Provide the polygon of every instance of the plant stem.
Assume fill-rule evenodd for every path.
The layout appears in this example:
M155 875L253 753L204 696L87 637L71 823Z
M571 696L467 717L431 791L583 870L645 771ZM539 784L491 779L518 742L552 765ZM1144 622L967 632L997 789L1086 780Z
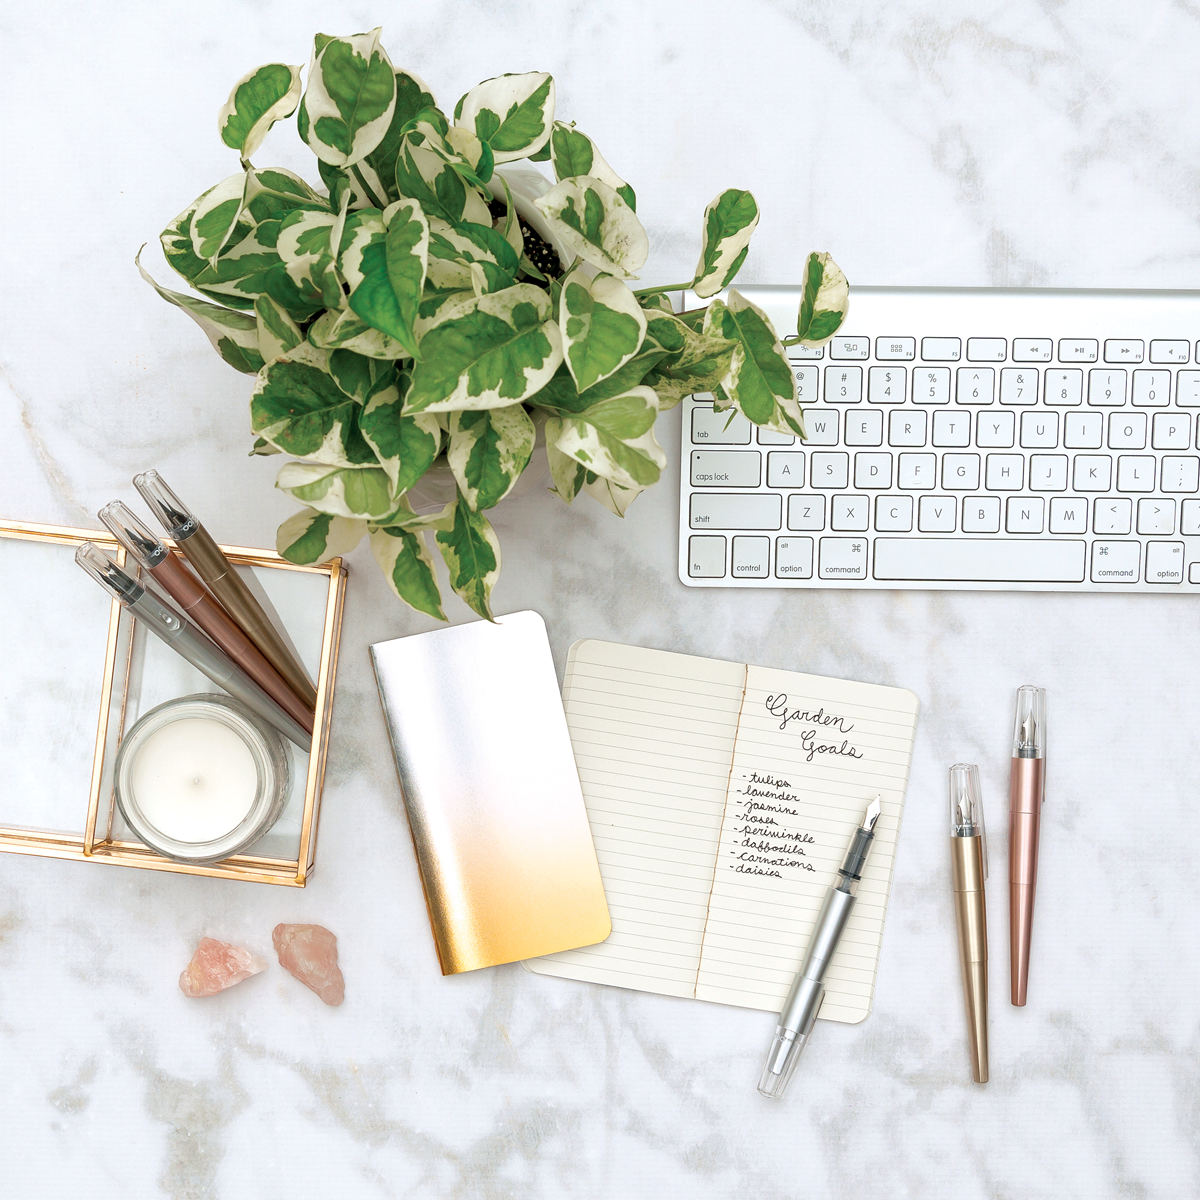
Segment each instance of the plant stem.
M684 283L660 286L635 290L633 294L639 298L663 293L673 291L687 291L692 285L692 281Z

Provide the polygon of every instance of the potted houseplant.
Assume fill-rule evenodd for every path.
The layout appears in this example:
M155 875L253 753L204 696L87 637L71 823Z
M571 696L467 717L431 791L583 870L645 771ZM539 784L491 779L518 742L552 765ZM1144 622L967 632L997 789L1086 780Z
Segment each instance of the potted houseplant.
M835 333L847 309L847 280L826 253L808 256L796 334L781 341L764 313L729 286L743 262L760 213L750 192L727 189L706 209L695 277L674 286L635 287L649 250L633 192L584 133L554 117L554 79L539 72L490 78L467 92L448 118L421 79L392 65L376 31L343 37L316 36L305 87L298 66L270 63L239 79L219 115L220 136L241 157L241 169L190 204L160 235L167 261L199 295L168 291L139 269L162 297L194 317L227 364L256 376L250 407L255 454L288 454L276 483L305 506L279 529L278 549L289 560L309 564L348 551L365 535L394 592L413 607L444 620L428 534L447 564L451 586L477 613L490 617L489 595L500 568L500 548L485 512L509 494L543 441L554 490L567 503L584 491L619 516L664 470L666 458L653 433L657 416L692 391L712 392L718 408L738 409L759 426L804 436L787 344L819 345ZM321 189L286 170L257 167L250 161L273 124L296 113L299 134L316 155ZM413 505L424 476L454 481L444 505ZM677 314L666 295L686 290L709 303Z

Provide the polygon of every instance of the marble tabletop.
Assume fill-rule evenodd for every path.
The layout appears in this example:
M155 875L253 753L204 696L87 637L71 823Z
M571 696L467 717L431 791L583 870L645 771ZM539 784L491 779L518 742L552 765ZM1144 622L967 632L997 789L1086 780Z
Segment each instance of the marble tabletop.
M595 637L910 687L923 704L873 1014L858 1027L823 1023L784 1103L762 1101L753 1087L774 1024L771 1015L539 977L514 966L440 977L365 646L431 626L390 596L364 545L352 556L316 875L304 891L9 855L0 856L0 1193L15 1200L66 1195L187 1198L356 1197L884 1197L1010 1200L1191 1197L1200 1194L1200 880L1195 806L1197 619L1185 597L688 590L677 581L675 467L620 522L586 499L571 510L541 492L504 502L494 516L505 554L496 611L534 608L546 617L559 670L573 639ZM651 243L648 283L691 274L704 204L726 185L753 188L764 212L743 279L788 283L808 248L830 249L854 284L1194 287L1200 252L1200 10L1187 0L970 3L966 0L669 2L363 4L146 0L99 8L69 0L53 19L27 5L3 16L3 335L0 339L0 516L86 526L139 468L160 466L228 542L268 547L292 503L271 488L277 462L246 458L249 381L220 363L196 328L138 279L132 255L195 196L238 166L216 137L215 112L235 78L262 61L306 61L312 31L353 32L381 22L392 58L426 78L447 107L472 83L503 71L552 70L562 117L577 120L636 189ZM946 845L945 766L956 759L980 762L990 820L1002 830L1012 691L1030 680L1050 689L1053 750L1029 1006L1004 1004L1006 919L993 903L992 1082L969 1082ZM175 983L199 936L211 934L268 953L278 921L319 921L338 934L348 999L330 1010L276 967L212 1001L185 1000ZM284 127L257 157L312 174L312 160ZM677 413L659 423L673 465L680 451Z

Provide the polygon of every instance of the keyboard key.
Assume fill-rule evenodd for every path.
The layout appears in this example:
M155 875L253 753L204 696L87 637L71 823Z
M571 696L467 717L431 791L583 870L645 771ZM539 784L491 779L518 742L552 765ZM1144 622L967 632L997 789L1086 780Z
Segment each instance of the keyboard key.
M1089 503L1086 498L1075 496L1068 497L1058 496L1051 499L1050 504L1048 529L1051 534L1083 534L1087 532Z
M1139 456L1123 455L1118 457L1117 482L1117 490L1124 492L1149 492L1154 490L1155 460L1152 456Z
M1013 496L1008 498L1006 512L1006 531L1011 534L1040 534L1044 529L1044 501L1041 497L1023 496Z
M825 537L820 539L819 562L819 578L824 579L863 579L867 577L868 559L868 538L841 538Z
M926 445L928 414L923 410L904 409L889 411L888 434L889 445L896 447L917 447Z
M892 455L888 453L857 453L855 457L854 487L865 489L885 489L892 487Z
M689 567L689 576L693 578L723 578L726 572L726 538L722 536L690 536L689 541L688 559Z
M935 486L937 466L936 454L901 453L898 457L898 486L903 489L928 489Z
M833 446L839 443L839 411L830 409L809 409L804 412L804 422L807 435L806 443L811 446Z
M1189 359L1189 342L1181 340L1152 340L1150 344L1150 359L1151 363L1180 364L1187 363Z
M956 396L959 404L980 405L992 404L994 398L995 368L973 368L967 367L957 369L957 387Z
M1162 412L1153 414L1152 437L1152 445L1154 449L1187 450L1191 445L1191 418L1189 413Z
M1099 449L1103 446L1104 417L1102 413L1084 412L1065 413L1063 444L1067 449Z
M833 338L828 344L829 348L829 355L832 360L864 360L870 357L870 339L863 337L850 337L838 335Z
M1135 541L1098 541L1093 541L1091 577L1093 582L1123 583L1134 583L1138 581L1139 575L1141 544Z
M1049 583L1084 581L1087 543L1081 540L1056 541L950 538L925 539L876 537L874 577L880 580Z
M793 372L797 386L798 402L802 407L806 407L817 402L818 396L818 380L819 372L818 368L811 366L793 366Z
M881 446L883 442L883 425L884 413L880 410L866 410L846 413L844 440L847 446Z
M830 404L855 404L860 402L862 397L862 367L838 367L826 366L825 371L825 403Z
M1053 351L1053 344L1051 339L1014 338L1012 358L1017 362L1051 362Z
M1110 414L1109 427L1108 446L1113 449L1145 449L1147 434L1147 413Z
M986 461L986 488L990 491L1019 491L1024 485L1024 456L1019 454L988 454Z
M1112 461L1109 455L1075 455L1072 488L1079 492L1105 492L1111 488Z
M1045 384L1044 401L1047 406L1057 407L1077 406L1082 403L1083 373L1080 369L1047 369L1045 373Z
M1126 497L1113 500L1096 499L1093 520L1093 532L1097 534L1129 534L1131 530L1132 512L1132 501Z
M991 496L972 496L963 498L962 530L967 533L998 533L1000 526L1001 503L999 497Z
M1180 530L1181 534L1193 536L1200 535L1200 500L1190 499L1183 501L1181 505L1181 517Z
M956 528L957 504L956 498L951 496L923 496L919 498L918 515L918 529L923 532L954 532Z
M1200 459L1194 456L1163 456L1160 466L1160 490L1166 493L1193 493L1200 489Z
M774 446L791 446L795 444L796 440L795 436L778 432L759 427L757 431L757 441L759 445Z
M967 361L990 362L1003 362L1007 355L1007 343L1005 338L970 338L967 342Z
M731 451L697 450L692 452L690 470L692 487L758 487L761 477L761 454L757 451Z
M809 537L781 537L776 538L775 575L779 578L790 578L811 579L813 567L813 539Z
M690 497L690 528L777 530L781 528L782 498L777 494L740 494L696 493Z
M1037 403L1038 370L1029 368L1005 368L1000 371L1000 403L1007 405L1031 405Z
M1104 362L1109 363L1141 363L1144 358L1144 341L1137 340L1107 339L1104 343Z
M970 433L971 419L969 413L956 410L941 410L934 413L932 442L934 446L953 447L965 447L970 445Z
M942 487L946 490L974 491L979 487L980 459L978 454L956 454L948 453L943 456L942 479Z
M821 495L792 495L788 497L787 528L791 530L818 531L825 529L826 498Z
M767 483L769 487L786 488L798 488L804 486L804 451L773 451L767 455Z
M691 440L695 444L747 445L751 439L751 424L747 418L735 409L718 412L707 406L695 406L691 414Z
M938 367L930 368L924 367L913 371L913 404L947 404L950 398L950 368Z
M1095 362L1098 357L1098 341L1094 339L1061 339L1058 344L1058 356L1060 362Z
M913 498L909 496L877 496L875 507L875 530L883 532L911 532L913 525Z
M915 358L915 338L910 337L892 338L881 338L876 338L875 349L875 357L882 361L908 361Z
M1174 533L1175 521L1175 503L1174 499L1142 498L1137 503L1137 532L1141 535L1170 535Z
M1123 370L1099 369L1091 369L1089 373L1088 403L1095 407L1115 407L1124 406L1126 399L1127 373Z
M1153 541L1147 544L1146 551L1145 582L1149 583L1164 584L1175 584L1183 582L1184 544L1180 542L1163 542Z
M814 347L797 344L785 348L785 352L790 360L810 360L823 358L825 354L824 347Z
M1193 408L1200 407L1200 371L1178 371L1177 378L1176 404L1181 407Z
M1065 491L1067 487L1068 465L1068 457L1063 455L1032 454L1029 461L1029 487L1031 491L1039 492L1050 491Z
M923 337L921 343L921 357L927 361L958 361L961 356L961 340L957 337Z
M1042 410L1031 412L1022 412L1021 417L1021 446L1025 448L1054 448L1058 446L1059 413Z
M813 451L811 455L810 469L811 486L815 488L844 488L848 486L849 466L849 455L844 452L821 452Z
M766 578L770 572L770 547L771 539L767 536L735 536L732 540L732 560L731 575L736 578Z
M1193 584L1200 583L1200 562L1194 562L1189 565L1189 582Z
M885 367L878 366L869 368L868 377L868 401L872 403L887 404L904 403L906 392L907 370L902 367Z
M1014 445L1015 431L1015 413L1008 411L980 413L976 419L976 444L983 448L1010 448Z
M863 532L868 529L870 508L870 498L862 495L843 495L832 497L832 506L830 528L835 531L854 532Z
M1132 402L1134 406L1147 407L1164 407L1170 404L1170 389L1171 371L1138 370L1133 372Z

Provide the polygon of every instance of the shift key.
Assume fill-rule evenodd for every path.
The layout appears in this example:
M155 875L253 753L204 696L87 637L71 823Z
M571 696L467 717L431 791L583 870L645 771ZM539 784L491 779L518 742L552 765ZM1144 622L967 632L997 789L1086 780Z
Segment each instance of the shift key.
M782 523L782 497L777 494L740 494L696 493L690 497L690 528L697 529L740 530L780 530Z

